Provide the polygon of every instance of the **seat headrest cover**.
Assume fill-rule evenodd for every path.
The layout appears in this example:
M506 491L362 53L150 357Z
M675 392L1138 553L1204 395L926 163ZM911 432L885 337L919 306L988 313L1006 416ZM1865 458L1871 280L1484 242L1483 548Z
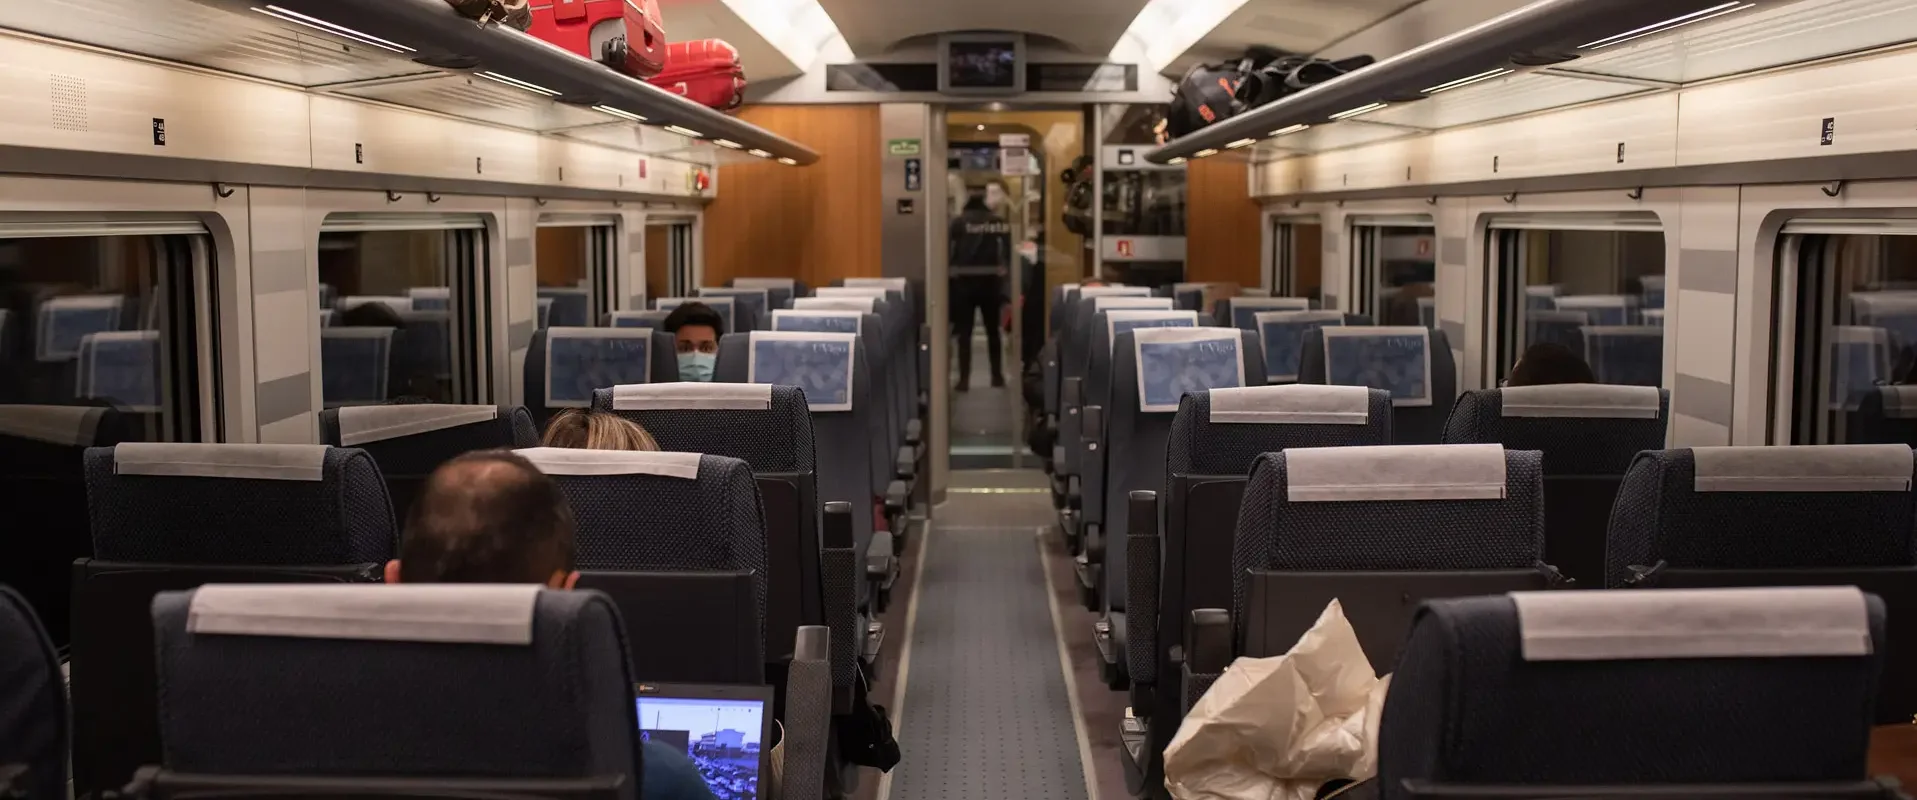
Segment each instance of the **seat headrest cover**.
M1128 331L1134 338L1132 352L1137 375L1138 411L1145 413L1172 413L1177 411L1185 392L1245 385L1245 369L1241 333L1236 329L1208 327L1152 327Z
M1114 309L1162 309L1169 310L1174 308L1174 302L1172 298L1128 296L1103 296L1092 299L1092 306L1095 311L1104 311Z
M675 410L697 409L704 410L740 410L761 411L770 410L772 402L772 385L690 382L674 382L655 384L631 384L614 386L612 392L612 408L617 411Z
M345 296L336 301L336 308L343 310L349 310L355 307L371 303L378 303L386 305L394 311L409 311L413 309L412 296Z
M827 286L816 289L814 293L816 297L871 297L879 299L885 298L887 291L884 287L860 286L843 286L835 287Z
M43 405L0 405L0 435L45 442L59 445L80 446L88 444L94 440L99 422L107 409L100 407Z
M737 288L764 288L768 289L775 288L791 290L795 288L796 280L791 278L734 278L731 283Z
M119 443L114 447L115 473L121 475L236 478L272 480L323 481L325 456L330 448L324 445L290 444Z
M1317 385L1285 385L1214 389L1210 391L1209 423L1365 425L1369 420L1370 400L1368 387Z
M207 585L195 590L189 606L187 628L193 634L462 643L528 646L533 643L533 619L541 586L532 584L270 585Z
M1861 445L1759 446L1711 447L1691 448L1695 463L1695 492L1910 492L1914 458L1910 446L1901 444Z
M355 447L363 444L494 420L498 417L498 407L483 405L418 404L347 406L338 410L341 446Z
M615 327L552 327L546 328L548 341L559 339L630 339L635 338L650 339L655 331L649 328Z
M1452 445L1408 445L1287 449L1282 453L1286 463L1287 500L1295 502L1442 500L1502 500L1506 495L1506 457L1501 444L1456 444Z
M1502 398L1501 416L1535 418L1550 417L1654 419L1658 417L1662 395L1658 387L1597 384L1558 384L1552 385L1509 387L1499 390Z
M874 312L879 298L872 296L830 296L819 297L793 298L792 303L793 309L847 309L870 313Z
M701 454L695 453L644 451L618 451L547 447L522 448L514 451L548 475L592 476L631 475L649 475L694 480L698 477Z
M1523 656L1526 661L1598 661L1644 659L1835 656L1866 656L1872 648L1865 597L1857 587L1836 587L1630 590L1597 592L1567 591L1518 592L1509 594L1516 606Z
M844 286L852 288L864 288L873 287L902 292L907 288L907 279L902 277L888 278L868 278L844 278Z
M1885 417L1893 419L1904 419L1917 418L1917 385L1888 385L1876 387L1880 393Z
M1148 287L1136 287L1117 285L1109 285L1097 287L1084 287L1079 290L1081 298L1093 298L1105 296L1125 296L1150 297L1153 291Z

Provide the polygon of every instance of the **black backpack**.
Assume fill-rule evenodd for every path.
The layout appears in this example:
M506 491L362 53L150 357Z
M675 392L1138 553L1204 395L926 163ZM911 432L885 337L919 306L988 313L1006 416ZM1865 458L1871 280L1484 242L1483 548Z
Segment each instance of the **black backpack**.
M1302 56L1279 56L1264 60L1248 69L1235 94L1235 98L1244 109L1256 108L1315 85L1325 82L1374 63L1375 59L1367 54L1334 61Z

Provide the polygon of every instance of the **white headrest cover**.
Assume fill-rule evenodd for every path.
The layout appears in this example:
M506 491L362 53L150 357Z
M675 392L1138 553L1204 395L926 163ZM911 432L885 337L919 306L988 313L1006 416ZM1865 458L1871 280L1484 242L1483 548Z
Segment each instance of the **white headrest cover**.
M705 383L701 382L673 382L653 384L621 385L613 387L612 408L618 411L675 410L697 409L708 410L743 410L764 411L770 409L772 400L772 384Z
M1151 296L1151 287L1135 287L1119 285L1107 285L1094 287L1081 287L1080 292L1080 298L1092 298L1104 296L1138 296L1147 297Z
M839 287L820 287L813 293L817 297L871 297L884 300L888 292L884 287L864 286L841 286Z
M324 445L286 444L124 443L114 446L115 473L121 475L239 478L269 480L320 481L324 479L324 460L329 447Z
M1092 299L1092 306L1095 311L1103 311L1115 309L1162 309L1169 310L1174 308L1173 298L1129 296L1104 296Z
M877 278L868 277L864 278L844 278L844 286L853 288L868 287L873 287L902 292L906 289L907 279L902 277L886 278Z
M1234 312L1239 309L1292 310L1302 311L1309 310L1309 300L1304 298L1278 297L1243 296L1231 299Z
M1454 445L1408 445L1287 449L1284 453L1289 502L1439 500L1502 500L1506 493L1506 458L1501 444L1458 444Z
M1572 296L1559 296L1556 301L1559 309L1573 309L1596 308L1602 309L1627 307L1633 302L1633 298L1623 295L1576 295Z
M395 311L411 311L413 306L412 297L408 296L347 296L336 301L335 307L341 310L349 310L358 306L373 303L383 304Z
M1501 417L1541 418L1545 417L1654 419L1658 416L1662 395L1658 387L1596 384L1559 384L1535 386L1509 387L1500 390L1502 401Z
M1209 423L1365 425L1369 420L1369 388L1354 386L1292 385L1210 389Z
M1917 385L1888 385L1876 387L1880 393L1884 414L1887 418L1898 419L1917 418Z
M0 405L0 435L45 442L59 445L78 446L90 444L95 438L98 424L107 409L98 407L41 405Z
M1872 651L1865 598L1857 587L1809 587L1803 588L1665 589L1650 591L1573 592L1569 591L1519 592L1510 594L1517 609L1523 658L1527 661L1583 661L1693 658L1837 656L1865 656Z
M534 447L514 451L543 472L550 475L593 476L628 475L650 475L697 480L701 454L695 453L641 451L617 451L546 447Z
M731 281L735 288L761 288L768 289L772 288L793 289L796 285L795 279L787 278L736 278Z
M580 327L546 327L548 341L559 339L601 339L624 338L651 338L656 329L627 327L622 328L612 327Z
M794 309L849 309L873 314L879 298L872 296L832 296L824 297L796 298L792 301Z
M445 584L385 585L209 585L196 589L190 603L186 629L195 635L228 635L489 644L526 646L532 644L534 614L541 585Z
M403 404L395 405L346 406L338 410L341 446L355 447L363 444L498 419L498 410L496 406L435 404Z
M1848 445L1692 447L1695 466L1694 492L1910 492L1914 460L1911 448L1902 444Z

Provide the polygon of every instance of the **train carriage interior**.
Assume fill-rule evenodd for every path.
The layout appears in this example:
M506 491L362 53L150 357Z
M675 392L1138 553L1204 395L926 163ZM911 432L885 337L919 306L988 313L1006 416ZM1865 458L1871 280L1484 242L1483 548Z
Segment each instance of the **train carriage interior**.
M1917 1L1886 0L1054 0L1048 4L805 0L0 0L0 419L0 795L21 800L480 798L575 800L1361 800L1909 799L1917 774Z

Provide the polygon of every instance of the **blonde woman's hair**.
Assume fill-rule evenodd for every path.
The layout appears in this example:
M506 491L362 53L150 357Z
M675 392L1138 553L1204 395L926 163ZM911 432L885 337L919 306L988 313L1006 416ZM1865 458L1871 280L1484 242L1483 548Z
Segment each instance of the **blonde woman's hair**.
M552 419L549 423L542 439L542 446L583 449L629 451L659 451L660 447L651 435L640 425L615 414L593 410L568 409Z

